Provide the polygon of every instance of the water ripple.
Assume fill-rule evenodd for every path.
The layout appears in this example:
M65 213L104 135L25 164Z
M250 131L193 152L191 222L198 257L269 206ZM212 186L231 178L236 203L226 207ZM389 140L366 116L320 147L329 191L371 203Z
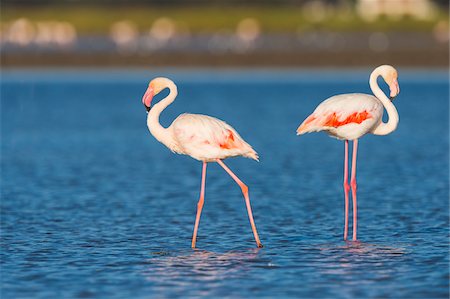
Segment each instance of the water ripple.
M368 136L361 140L358 165L359 242L343 242L342 144L321 134L295 137L295 128L318 102L332 94L352 90L369 91L366 83L356 72L350 81L343 78L322 82L321 72L313 73L306 81L291 79L285 81L268 75L253 81L242 72L234 80L216 81L209 71L201 84L199 72L194 83L179 76L179 99L160 117L165 126L178 114L185 111L203 113L226 119L261 155L261 163L243 159L231 159L226 162L250 188L250 195L256 223L264 248L256 249L241 191L218 165L208 165L206 196L197 243L199 250L190 250L190 243L200 184L201 164L185 157L174 155L151 137L145 125L145 112L139 100L147 83L122 71L121 78L134 78L123 82L100 80L92 84L87 80L65 82L58 71L40 78L14 76L1 82L2 156L0 216L1 228L1 298L275 298L448 298L448 242L449 228L448 207L448 81L444 73L421 83L421 76L412 72L401 80L402 93L395 103L402 117L397 131L387 136Z

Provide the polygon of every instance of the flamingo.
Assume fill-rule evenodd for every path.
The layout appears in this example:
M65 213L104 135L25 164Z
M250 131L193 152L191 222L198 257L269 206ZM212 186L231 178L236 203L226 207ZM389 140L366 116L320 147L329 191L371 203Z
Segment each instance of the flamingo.
M399 120L399 115L392 101L400 92L398 81L398 74L395 68L389 65L383 65L378 67L371 73L369 81L370 87L375 96L357 93L336 95L329 98L321 103L303 122L297 129L297 135L313 132L324 131L333 137L345 141L344 158L344 182L343 182L345 201L344 240L347 240L348 232L348 213L349 203L348 199L350 187L352 192L353 212L353 241L357 241L357 196L356 165L358 145L358 139L366 134L371 133L377 135L386 135L394 131L397 127ZM348 183L348 140L353 140L352 165L350 186ZM389 86L390 90L390 98L388 98L380 88L376 81L380 75ZM383 108L387 110L388 118L387 123L382 123Z
M142 101L148 113L147 120L147 125L150 132L156 139L175 153L187 155L203 163L202 172L200 197L197 206L197 211L191 246L195 249L199 223L204 201L207 162L217 162L231 177L241 188L245 201L249 219L255 240L258 247L262 247L253 218L252 211L250 203L248 186L243 183L224 163L222 160L230 157L241 156L258 161L258 155L254 149L246 142L242 138L232 127L223 121L213 117L197 114L182 114L177 117L168 128L164 128L159 122L159 117L162 111L174 101L177 95L177 88L173 81L167 78L159 77L150 81L149 85L143 97ZM152 98L166 88L169 88L169 95L156 104L151 106Z

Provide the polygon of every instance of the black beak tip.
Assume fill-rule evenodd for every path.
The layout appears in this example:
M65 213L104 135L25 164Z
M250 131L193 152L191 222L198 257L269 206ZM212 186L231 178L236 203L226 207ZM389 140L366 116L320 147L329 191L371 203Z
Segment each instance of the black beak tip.
M147 112L149 112L151 108L146 106L145 107Z

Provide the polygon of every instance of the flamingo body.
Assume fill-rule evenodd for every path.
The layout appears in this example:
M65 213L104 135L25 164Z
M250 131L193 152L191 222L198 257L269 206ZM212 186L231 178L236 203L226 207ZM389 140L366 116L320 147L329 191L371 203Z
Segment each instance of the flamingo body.
M297 130L298 135L312 132L325 131L331 136L343 140L355 140L368 133L373 131L381 122L383 114L383 104L374 96L366 94L352 93L333 96L322 102L314 111L311 115L307 117Z
M162 111L175 100L177 94L177 88L173 81L159 76L151 81L143 97L142 101L148 113L147 120L147 125L150 132L155 138L167 147L173 152L186 155L203 162L200 197L197 206L197 211L192 240L192 248L195 248L200 218L204 202L207 162L217 162L241 188L245 201L247 211L255 240L258 247L262 247L253 218L250 202L248 187L226 166L222 160L229 157L241 156L253 159L258 161L258 155L246 141L229 125L223 121L213 117L197 114L183 114L177 117L168 128L163 128L159 122L159 117ZM151 103L154 96L167 88L170 90L169 95L151 107Z
M191 157L200 161L211 162L217 159L223 159L238 156L242 156L258 160L258 155L248 143L243 140L236 130L222 120L209 116L197 114L186 114L181 115L176 118L168 129L172 133L176 145L172 148L174 152L191 156Z
M391 101L399 94L400 90L397 79L399 75L393 66L383 65L378 67L371 73L369 81L370 86L375 96L357 93L345 94L333 96L319 104L312 114L305 119L297 129L297 135L313 132L324 131L331 136L345 141L344 160L344 181L343 185L344 189L345 210L344 225L344 240L347 240L348 230L349 194L350 189L352 190L353 212L353 240L357 241L357 196L356 167L358 144L358 139L368 133L372 133L378 135L386 135L394 131L397 127L399 120L398 112ZM378 86L377 79L380 75L389 86L390 90L390 98L388 98ZM349 159L348 142L353 139L352 166L350 184L348 182L349 171L348 170ZM389 118L387 123L382 122L383 112L385 108Z

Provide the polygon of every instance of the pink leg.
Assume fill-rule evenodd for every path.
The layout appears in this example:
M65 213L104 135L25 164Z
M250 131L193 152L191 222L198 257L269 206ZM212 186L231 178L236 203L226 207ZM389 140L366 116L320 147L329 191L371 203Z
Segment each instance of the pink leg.
M242 191L245 199L247 209L250 222L253 232L256 243L257 243L257 247L261 248L263 246L260 241L254 221L250 204L250 201L248 191L248 187L230 170L220 159L216 159L217 163L222 166L225 170L235 181L241 188Z
M357 241L357 193L356 172L356 163L357 155L358 143L358 139L354 139L353 143L352 164L351 181L350 183L352 191L353 209L353 241Z
M204 203L205 186L206 176L206 169L207 163L203 162L202 176L201 187L200 198L198 202L197 209L197 213L195 222L193 235L192 240L192 248L196 248L196 241L198 228L201 214Z
M345 216L344 223L345 221L344 230L344 240L347 240L348 232L348 222L349 202L349 194L350 186L348 183L348 140L345 140L345 147L344 168L344 179L343 183L345 198Z

